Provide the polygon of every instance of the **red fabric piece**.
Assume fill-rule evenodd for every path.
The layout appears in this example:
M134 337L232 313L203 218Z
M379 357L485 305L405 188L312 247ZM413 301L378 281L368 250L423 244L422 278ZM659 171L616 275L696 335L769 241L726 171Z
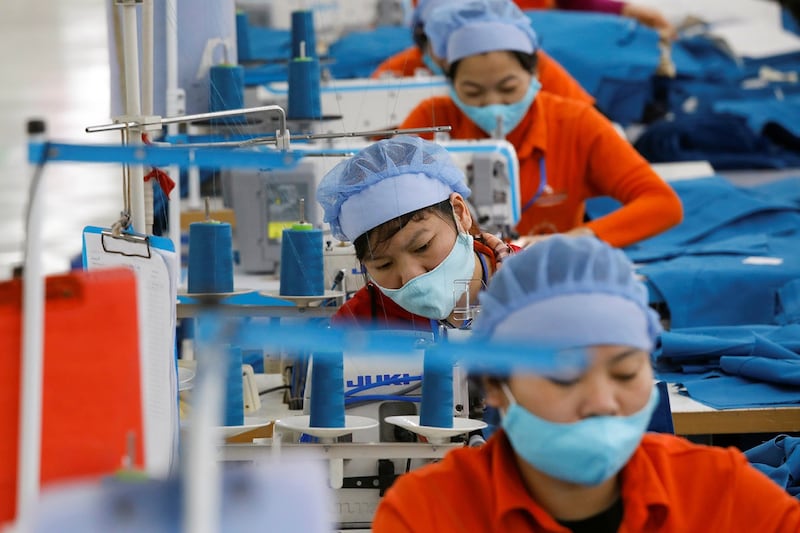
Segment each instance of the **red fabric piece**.
M144 176L144 181L146 182L151 179L155 179L158 183L164 193L168 196L175 187L175 182L171 179L169 175L159 169L154 167L148 174Z

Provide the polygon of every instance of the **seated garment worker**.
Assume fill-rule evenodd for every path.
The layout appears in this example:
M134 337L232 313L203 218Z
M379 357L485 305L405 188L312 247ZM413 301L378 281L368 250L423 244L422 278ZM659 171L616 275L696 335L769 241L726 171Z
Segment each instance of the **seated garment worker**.
M537 40L529 19L509 0L467 0L435 10L425 27L435 53L445 55L449 64L450 96L438 96L423 100L399 127L410 128L452 125L451 138L458 139L506 138L515 147L519 161L522 217L516 228L523 246L534 242L536 236L558 233L593 235L617 247L623 247L657 234L677 224L682 219L682 207L679 198L627 141L620 136L609 121L590 105L542 91L535 74L538 54ZM610 196L624 205L606 216L584 223L585 200L597 196Z
M556 349L583 350L588 363L574 375L550 379L517 369L504 376L482 377L487 402L502 411L501 427L482 448L462 448L449 452L441 461L400 476L379 504L372 526L375 533L399 532L663 532L800 532L800 502L751 465L739 450L697 445L671 434L644 433L658 400L649 354L659 329L658 316L647 306L646 289L635 277L632 266L623 253L594 238L556 236L510 257L481 296L481 307L472 336L492 342L518 342L524 345L548 345Z
M329 223L334 238L354 243L357 257L366 271L368 283L340 308L333 317L333 322L427 330L438 329L438 324L461 328L469 325L456 318L454 311L457 301L465 302L467 294L454 294L456 280L470 280L469 301L476 302L478 293L497 269L498 265L512 249L491 234L480 233L473 220L465 200L470 194L463 175L443 147L414 136L400 136L372 144L351 158L341 162L323 177L317 191L317 199L324 209L324 221Z
M415 45L389 58L379 65L372 75L373 79L390 74L397 77L405 77L414 76L420 69L429 71L437 75L443 75L444 61L443 57L432 55L424 27L426 18L434 9L449 3L458 3L463 0L422 0L413 12L411 24L413 37ZM594 105L594 99L560 64L547 55L544 51L540 50L538 76L544 90L564 97L576 99Z

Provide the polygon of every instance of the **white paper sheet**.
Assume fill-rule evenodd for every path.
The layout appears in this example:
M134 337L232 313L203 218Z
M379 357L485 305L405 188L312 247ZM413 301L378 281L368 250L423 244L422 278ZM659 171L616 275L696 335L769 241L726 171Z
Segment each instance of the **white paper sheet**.
M122 266L127 266L135 271L137 284L138 316L141 357L141 373L143 412L145 463L147 473L154 477L166 477L172 470L176 456L179 425L177 395L177 372L175 358L176 306L178 277L175 251L158 247L165 240L151 237L149 245L142 242L133 242L102 235L99 228L87 228L84 232L84 261L87 269Z

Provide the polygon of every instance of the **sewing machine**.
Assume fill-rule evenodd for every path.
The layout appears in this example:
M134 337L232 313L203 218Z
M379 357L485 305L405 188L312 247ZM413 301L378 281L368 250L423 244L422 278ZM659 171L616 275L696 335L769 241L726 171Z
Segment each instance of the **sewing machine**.
M338 131L353 131L382 129L399 125L417 105L421 101L429 97L448 94L448 84L443 76L420 75L416 77L395 78L330 80L322 80L320 90L322 116L336 116L337 120L331 122L330 126ZM246 101L249 105L264 105L268 103L286 107L288 100L288 82L273 82L257 87L245 95Z

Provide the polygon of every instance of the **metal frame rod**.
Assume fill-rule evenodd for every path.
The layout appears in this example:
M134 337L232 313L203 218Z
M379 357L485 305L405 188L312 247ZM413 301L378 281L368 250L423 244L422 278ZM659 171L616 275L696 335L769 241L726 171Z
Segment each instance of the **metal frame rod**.
M292 136L292 141L365 137L380 137L396 135L447 132L451 131L451 126L435 126L435 127L377 130L336 133L311 134ZM196 143L180 143L174 144L174 146L194 147L200 148L217 147L242 147L277 144L278 140L274 137L255 137L250 139L231 141L208 142ZM335 155L328 152L325 152L329 155ZM173 145L171 143L162 143L167 144Z
M276 112L279 116L280 122L279 126L281 131L286 130L286 116L283 108L276 105L270 105L244 109L225 110L173 117L160 117L152 122L123 122L94 126L90 126L84 129L87 133L120 130L152 125L165 125L199 121L211 119L268 112Z

